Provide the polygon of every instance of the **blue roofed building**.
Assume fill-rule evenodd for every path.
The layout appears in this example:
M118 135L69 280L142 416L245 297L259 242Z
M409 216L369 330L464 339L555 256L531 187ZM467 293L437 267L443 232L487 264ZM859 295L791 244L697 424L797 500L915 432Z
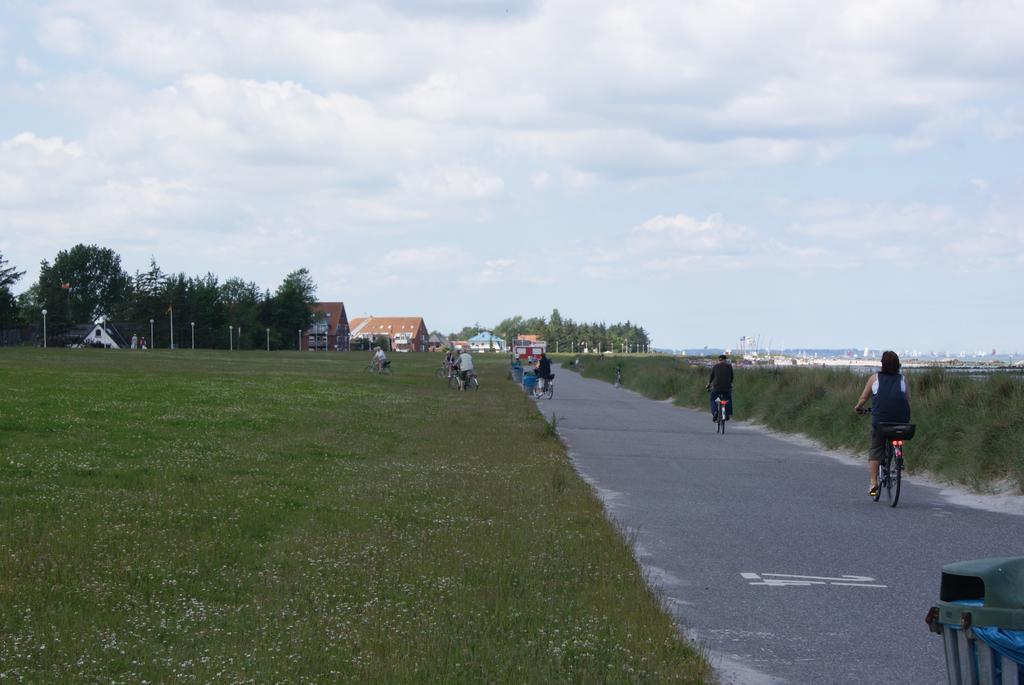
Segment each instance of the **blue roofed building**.
M471 353L498 352L505 352L506 348L505 341L501 338L494 335L489 331L482 331L467 340Z

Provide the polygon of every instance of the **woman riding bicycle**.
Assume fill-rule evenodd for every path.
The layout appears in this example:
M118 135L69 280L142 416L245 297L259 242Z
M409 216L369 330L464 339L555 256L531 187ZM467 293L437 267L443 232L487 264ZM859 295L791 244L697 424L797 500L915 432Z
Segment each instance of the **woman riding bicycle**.
M910 419L910 392L905 378L899 373L901 365L897 354L892 350L883 352L880 372L870 376L854 408L855 412L861 412L868 399L872 399L872 427L868 461L870 484L869 496L874 498L878 491L878 474L880 463L884 458L887 446L879 427L879 423L908 423Z

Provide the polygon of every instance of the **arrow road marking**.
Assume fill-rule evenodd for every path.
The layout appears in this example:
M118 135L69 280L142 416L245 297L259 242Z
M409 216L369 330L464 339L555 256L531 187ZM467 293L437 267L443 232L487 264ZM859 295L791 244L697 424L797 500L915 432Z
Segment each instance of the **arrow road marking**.
M884 584L871 583L876 579L867 576L845 575L838 577L829 577L771 573L764 573L740 572L741 577L749 581L749 585L760 585L781 587L790 586L806 587L816 585L829 585L857 587L887 588Z

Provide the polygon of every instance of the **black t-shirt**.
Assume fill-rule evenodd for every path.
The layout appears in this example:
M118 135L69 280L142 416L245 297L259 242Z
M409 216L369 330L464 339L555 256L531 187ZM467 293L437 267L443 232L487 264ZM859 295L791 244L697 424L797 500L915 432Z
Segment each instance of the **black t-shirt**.
M536 375L543 378L549 378L551 375L551 364L550 359L544 357L539 360Z

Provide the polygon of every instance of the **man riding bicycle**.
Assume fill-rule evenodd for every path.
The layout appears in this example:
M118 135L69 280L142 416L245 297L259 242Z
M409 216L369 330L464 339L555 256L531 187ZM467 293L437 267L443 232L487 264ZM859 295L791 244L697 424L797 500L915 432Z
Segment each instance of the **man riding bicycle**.
M379 373L382 372L384 368L388 366L390 362L387 359L383 349L378 345L371 360L375 370Z
M465 389L467 383L471 374L473 373L474 369L472 357L468 350L464 350L457 358L453 367L458 371L461 382L461 389Z
M539 358L537 366L535 370L535 374L539 381L545 384L550 381L553 377L551 370L551 360L542 352Z
M717 422L719 418L718 399L726 400L724 420L730 420L732 413L732 400L731 393L734 374L732 365L728 362L726 354L720 354L718 362L712 368L709 381L705 388L710 394L710 404L713 421Z
M858 413L862 411L868 399L872 399L872 427L868 461L870 485L869 496L873 498L878 494L878 475L880 463L884 459L887 446L879 426L882 423L908 423L910 419L910 392L905 378L899 373L901 365L898 355L892 350L883 352L881 360L881 371L869 377L854 409Z

